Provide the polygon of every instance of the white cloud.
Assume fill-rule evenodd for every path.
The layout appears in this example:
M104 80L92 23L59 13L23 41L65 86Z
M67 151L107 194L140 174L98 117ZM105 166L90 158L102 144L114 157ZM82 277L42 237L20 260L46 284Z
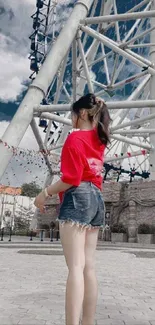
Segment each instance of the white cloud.
M13 101L17 100L17 96L26 88L23 84L24 81L28 79L29 75L29 61L28 63L27 57L23 57L15 53L11 52L7 52L4 50L0 50L0 61L1 65L0 84L1 84L0 91L0 98L5 102L7 102L8 100Z
M26 5L30 5L35 6L36 2L36 0L23 0L23 1Z
M29 75L31 74L30 69L30 62L28 58L28 55L30 51L30 42L29 37L32 31L32 20L31 15L35 12L36 8L36 0L22 0L22 4L20 0L1 0L0 9L0 31L1 47L0 54L1 76L0 81L1 83L0 100L5 102L10 101L15 101L18 95L24 90L23 81L28 80ZM73 4L76 0L57 0L57 10L56 29L59 30L67 19L72 9L69 5ZM51 16L49 20L51 22ZM51 33L50 27L49 28Z
M0 24L0 28L3 35L7 37L9 36L12 42L12 44L8 44L8 49L11 50L16 53L26 53L29 49L29 41L30 43L28 36L30 35L32 28L32 22L31 15L34 13L36 1L30 1L26 0L22 1L22 6L20 1L16 0L1 0L1 8L4 8L4 12L3 10L1 14Z
M22 1L22 6L19 1L15 0L1 0L0 29L1 30L0 37L1 41L0 56L0 63L1 67L0 82L1 86L0 93L0 100L5 102L10 101L15 101L17 97L24 89L23 82L28 79L30 73L28 56L30 44L30 41L28 37L30 35L32 27L32 20L30 17L34 11L35 5L35 0L26 0Z

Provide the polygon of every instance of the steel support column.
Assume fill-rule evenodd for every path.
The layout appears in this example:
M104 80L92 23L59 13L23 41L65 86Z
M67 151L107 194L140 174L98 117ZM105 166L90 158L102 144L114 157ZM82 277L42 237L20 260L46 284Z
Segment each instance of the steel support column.
M150 143L152 144L153 148L150 152L149 161L150 159L150 173L151 171L150 178L153 180L155 180L155 134L150 134ZM150 85L150 97L151 99L155 99L155 75L153 75L151 76ZM155 65L155 46L152 46L150 49L150 59ZM155 30L152 30L151 32L150 39L150 43L155 43ZM150 129L155 127L155 119L151 119L150 122ZM151 19L151 26L155 26L155 19L153 16ZM155 10L155 0L153 0L152 3L152 10ZM153 112L153 108L150 108L150 114L154 113Z
M65 26L62 30L57 40L50 51L44 63L35 79L31 85L26 95L13 119L4 134L2 138L2 142L0 144L0 179L4 173L13 154L8 148L4 146L3 142L7 142L11 146L17 147L19 144L32 120L33 116L33 109L34 105L39 104L44 97L61 63L68 51L74 39L78 29L80 20L85 18L94 0L79 0L76 4L69 19L68 20Z

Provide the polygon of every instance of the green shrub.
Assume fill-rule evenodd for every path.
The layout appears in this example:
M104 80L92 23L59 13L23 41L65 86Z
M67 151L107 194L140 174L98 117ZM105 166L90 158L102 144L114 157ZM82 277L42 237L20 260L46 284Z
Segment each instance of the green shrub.
M115 224L112 226L111 227L111 232L116 233L127 233L127 229L125 228L123 224L119 223L120 224Z
M50 228L48 224L41 224L40 227L40 229L49 230Z
M153 224L151 227L151 233L155 235L155 226Z
M30 231L30 229L27 233L27 236L31 237L29 236L33 235L31 236L36 237L37 233L36 231Z
M31 232L30 230L17 230L17 232L16 230L14 234L17 236L29 236L30 238ZM32 231L32 236L35 237L36 236L36 232Z
M143 223L144 224L140 224L138 227L138 234L152 234L153 233L152 230L153 232L153 227L150 226L150 225Z

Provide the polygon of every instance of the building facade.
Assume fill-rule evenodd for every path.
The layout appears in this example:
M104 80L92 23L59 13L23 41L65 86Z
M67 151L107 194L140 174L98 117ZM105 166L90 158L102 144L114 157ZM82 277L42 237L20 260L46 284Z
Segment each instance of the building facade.
M104 183L103 190L103 196L105 201L106 209L106 224L110 226L114 224L122 223L128 230L129 242L136 242L136 236L138 227L141 223L145 223L151 225L155 225L155 181L145 181L134 181L131 183L122 182L108 183ZM53 196L48 202L49 207L45 216L38 212L37 217L37 228L42 229L46 226L50 228L51 222L55 222L58 214L59 202L58 196Z

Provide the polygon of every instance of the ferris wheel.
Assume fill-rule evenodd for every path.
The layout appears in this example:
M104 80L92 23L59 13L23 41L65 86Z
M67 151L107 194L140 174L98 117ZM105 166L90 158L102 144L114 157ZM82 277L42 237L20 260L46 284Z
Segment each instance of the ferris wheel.
M151 44L151 35L154 29L151 25L151 11L152 1L147 1L129 0L125 4L120 1L113 0L105 1L106 0L94 1L90 11L89 16L81 25L75 40L63 61L55 77L48 90L47 95L43 100L43 104L48 105L67 104L75 100L86 91L94 92L96 95L113 104L110 111L112 119L111 134L111 144L107 150L105 167L107 176L116 172L117 178L123 174L123 172L133 177L137 175L145 178L149 177L150 162L149 158L149 154L151 147L151 138L155 132L154 128L149 131L151 110L147 105L147 100L145 105L134 107L133 101L138 99L143 103L150 97L150 86L151 74L149 69L154 70L154 65L151 61L151 55L150 51L151 47L155 45ZM58 20L57 11L63 12L63 3L49 0L37 0L36 13L32 15L34 33L30 36L31 42L31 49L32 53L30 54L32 75L31 78L38 72L48 53L49 49L57 39L60 31ZM63 142L64 138L64 129L69 129L62 125L63 118L69 118L69 112L55 111L56 115L54 121L48 119L48 113L42 112L39 126L44 128L44 132L46 132L45 143L48 149L59 142ZM123 101L121 104L126 100L125 107L119 107L119 101Z
M23 120L23 129L19 131L20 135L11 139L17 146L31 120L39 117L40 132L45 131L44 146L47 150L53 150L56 156L60 155L61 148L67 135L71 131L70 108L71 103L88 91L105 100L110 112L112 120L111 129L111 143L107 149L104 166L106 177L112 173L117 174L117 180L125 174L140 177L147 178L150 172L151 179L155 179L155 99L155 0L128 0L122 3L122 0L88 0L66 1L36 0L36 12L32 15L33 23L33 29L30 39L30 62L32 85L19 109L25 114ZM5 141L12 136L15 122L18 124L18 119L11 123L4 137ZM34 124L31 124L37 140L39 136ZM7 164L9 157L7 155L3 165ZM29 114L25 113L25 107L29 107ZM38 144L42 143L39 137Z
M46 0L36 0L36 11L31 17L33 20L33 31L29 38L31 42L29 60L30 58L30 69L32 72L30 76L30 80L34 80L47 56L49 51L56 40L62 27L62 25L58 20L59 12L61 9L63 1L60 7L58 1ZM59 137L61 132L61 128L58 123L54 121L50 122L45 119L40 119L39 126L44 129L46 136L45 143L47 144L53 145ZM60 68L57 74L48 89L47 93L42 102L44 104L53 103L54 98L56 79L59 78L60 72ZM61 11L61 23L63 23L64 17ZM54 93L52 92L54 88Z

